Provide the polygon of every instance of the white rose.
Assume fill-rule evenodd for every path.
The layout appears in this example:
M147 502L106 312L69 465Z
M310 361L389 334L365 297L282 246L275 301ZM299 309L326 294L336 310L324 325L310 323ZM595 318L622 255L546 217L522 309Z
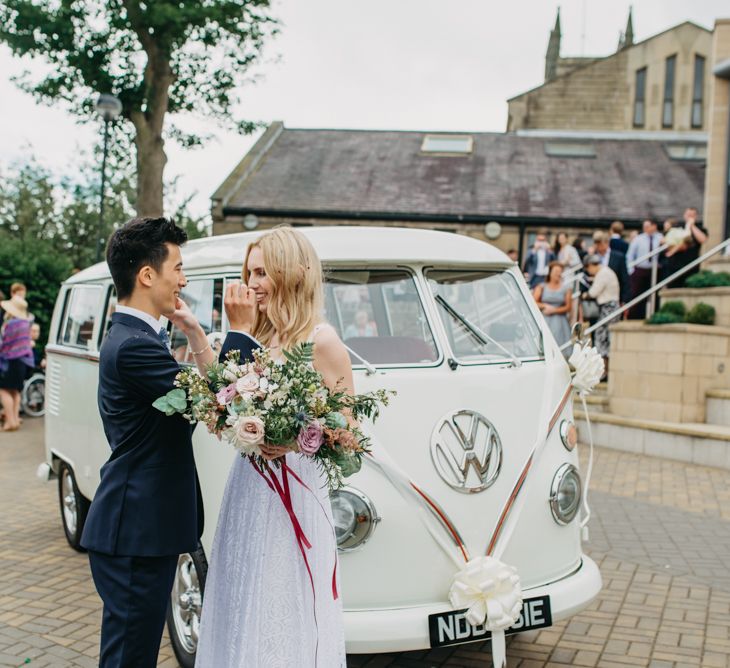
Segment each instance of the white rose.
M250 372L236 381L236 391L243 396L250 395L259 389L259 377L256 373Z
M232 426L233 445L240 451L245 454L260 454L260 450L259 446L264 442L265 426L263 420L256 416L244 416L242 415L237 417Z

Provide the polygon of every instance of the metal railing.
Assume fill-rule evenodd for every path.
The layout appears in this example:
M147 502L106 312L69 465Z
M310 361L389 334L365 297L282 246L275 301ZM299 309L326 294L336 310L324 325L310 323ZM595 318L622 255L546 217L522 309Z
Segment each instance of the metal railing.
M600 327L612 321L619 315L628 310L648 297L654 295L665 286L719 252L726 248L730 247L730 238L728 238L694 260L654 285L644 292L623 305L588 328L583 333L584 337ZM572 341L568 341L560 347L561 351L574 343Z

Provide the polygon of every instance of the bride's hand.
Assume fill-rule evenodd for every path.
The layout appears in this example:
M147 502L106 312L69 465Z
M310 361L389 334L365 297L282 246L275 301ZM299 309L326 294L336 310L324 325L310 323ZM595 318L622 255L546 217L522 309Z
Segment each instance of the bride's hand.
M235 281L230 283L227 287L224 299L224 304L229 323L230 329L247 332L251 331L255 322L257 306L256 297L253 289L247 287L245 283L239 281Z
M263 458L269 461L285 456L291 449L285 446L278 446L270 444L262 444L260 447Z

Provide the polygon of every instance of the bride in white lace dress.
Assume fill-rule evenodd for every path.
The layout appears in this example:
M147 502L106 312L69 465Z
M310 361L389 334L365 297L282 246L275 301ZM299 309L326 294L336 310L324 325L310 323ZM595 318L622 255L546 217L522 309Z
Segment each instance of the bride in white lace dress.
M309 489L289 477L293 509L312 547L307 552L313 583L306 568L290 518L281 501L247 459L237 457L230 471L220 512L207 578L196 663L196 668L345 668L346 662L341 599L333 597L333 576L338 589L336 541L325 479L311 459L289 452L285 461ZM243 272L244 283L226 295L226 303L250 304L253 336L276 356L282 349L307 340L314 341L314 367L322 374L326 384L332 387L342 378L348 391L353 391L352 371L348 354L333 328L321 322L323 307L323 286L319 259L307 238L292 228L280 227L266 233L248 249ZM284 449L268 445L264 452L269 459L283 455Z

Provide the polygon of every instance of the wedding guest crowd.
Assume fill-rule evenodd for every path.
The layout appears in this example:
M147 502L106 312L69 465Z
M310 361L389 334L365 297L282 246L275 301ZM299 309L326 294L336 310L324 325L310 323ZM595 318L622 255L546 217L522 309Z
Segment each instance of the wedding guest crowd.
M708 240L707 231L699 220L697 208L689 207L684 211L682 223L672 219L664 221L662 234L658 221L648 217L643 222L641 232L634 230L627 234L622 221L614 221L607 231L595 231L588 246L580 236L571 241L567 233L560 231L555 235L552 249L548 242L548 229L539 230L524 262L523 271L536 301L557 341L561 345L569 340L571 323L581 321L593 325L630 301L646 293L652 286L652 263L656 262L656 282L667 278L699 257L702 244ZM594 332L594 341L607 363L610 344L609 323L605 323ZM611 322L621 318L642 319L647 317L648 296L635 304L623 315L618 314ZM671 281L668 287L682 287L689 276L698 271L698 266ZM653 299L658 308L658 295Z

